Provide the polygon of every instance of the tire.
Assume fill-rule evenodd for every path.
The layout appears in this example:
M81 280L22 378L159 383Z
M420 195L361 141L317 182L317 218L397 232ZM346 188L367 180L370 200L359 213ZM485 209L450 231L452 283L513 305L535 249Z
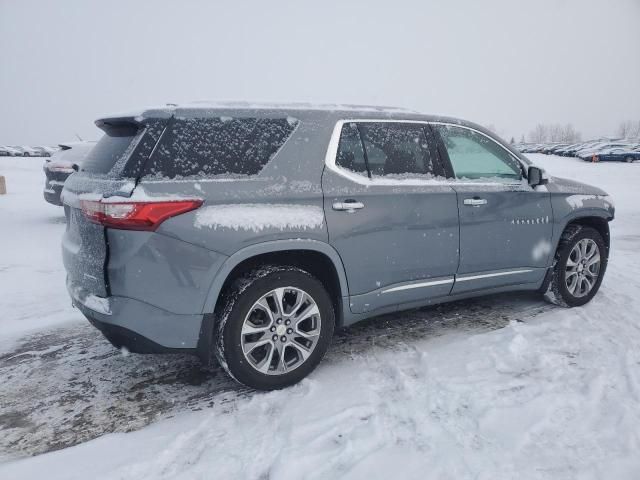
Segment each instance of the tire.
M631 163L635 160L631 157L628 157L624 160L628 163Z
M260 390L271 390L284 388L299 382L314 370L326 352L333 336L335 317L332 301L322 283L307 272L296 267L280 266L265 266L252 271L235 281L223 301L223 306L214 329L214 352L220 364L233 379L249 387ZM277 296L275 292L285 292L280 294L283 313L278 313L275 308ZM317 308L318 315L312 313L305 317L305 312L314 311L313 302ZM292 309L290 304L302 301L297 309ZM259 333L247 333L257 329Z
M589 302L595 295L599 289L608 264L608 256L605 243L601 235L595 228L578 225L569 225L563 233L555 255L553 269L549 285L544 295L546 300L557 305L568 307L580 306ZM589 262L595 258L595 253L580 268L580 263L573 262L582 254L574 252L574 248L580 249L582 245L593 246L597 246L597 252L599 256L599 263L596 276L593 272L595 264L588 266ZM591 287L587 290L586 286L590 283ZM576 272L581 271L582 277ZM571 266L572 263L578 266Z

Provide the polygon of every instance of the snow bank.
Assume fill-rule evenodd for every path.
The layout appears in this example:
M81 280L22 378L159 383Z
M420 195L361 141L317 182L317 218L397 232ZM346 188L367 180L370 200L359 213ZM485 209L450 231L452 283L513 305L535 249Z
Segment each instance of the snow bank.
M322 227L324 220L324 213L322 208L318 206L308 205L282 204L224 204L202 208L196 212L195 227L200 228L211 228L215 230L219 228L228 228L236 231L243 230L249 230L257 232L267 229L273 229L293 231L317 228Z

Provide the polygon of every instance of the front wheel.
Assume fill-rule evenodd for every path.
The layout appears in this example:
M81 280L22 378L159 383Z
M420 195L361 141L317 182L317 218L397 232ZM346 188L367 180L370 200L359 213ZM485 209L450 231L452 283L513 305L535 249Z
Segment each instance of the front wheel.
M555 257L551 281L545 294L545 298L550 302L567 307L581 306L590 301L597 292L601 284L608 262L606 246L600 233L593 228L579 225L570 225L563 233Z
M276 266L266 266L255 270L236 281L227 296L217 325L214 345L216 357L228 374L241 383L255 389L266 390L280 389L295 384L308 375L318 365L329 346L333 333L335 320L332 302L321 282L307 272L296 267Z

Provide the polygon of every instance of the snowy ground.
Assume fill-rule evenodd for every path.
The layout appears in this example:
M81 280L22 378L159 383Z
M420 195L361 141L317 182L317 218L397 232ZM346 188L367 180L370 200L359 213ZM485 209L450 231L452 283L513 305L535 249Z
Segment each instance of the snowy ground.
M612 256L602 289L590 305L572 310L551 308L534 295L502 295L384 317L340 333L322 365L306 380L289 390L264 394L239 388L218 371L204 372L190 356L121 356L68 305L58 241L64 227L62 211L41 200L41 160L0 158L0 174L7 176L8 196L0 196L0 326L0 478L194 478L282 479L295 478L489 478L638 478L640 474L640 279L640 209L635 204L640 177L640 164L587 164L575 159L531 155L532 159L553 174L596 184L614 195L618 216L612 226ZM15 459L57 449L37 457Z

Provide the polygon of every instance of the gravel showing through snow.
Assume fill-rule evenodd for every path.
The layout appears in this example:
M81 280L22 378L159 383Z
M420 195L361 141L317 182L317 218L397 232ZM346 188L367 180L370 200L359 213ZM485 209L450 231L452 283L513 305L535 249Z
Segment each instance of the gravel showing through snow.
M599 185L612 195L617 209L612 228L612 255L601 291L589 305L571 310L547 306L536 295L504 295L385 316L339 333L322 365L303 383L281 392L257 393L235 386L218 369L206 373L191 357L121 355L68 306L59 254L60 212L40 198L41 171L25 159L0 161L11 195L0 197L0 223L15 233L3 237L0 252L0 306L5 333L0 332L0 455L8 459L78 444L69 448L0 465L0 478L236 478L240 479L357 478L545 479L638 478L640 471L640 317L640 211L636 204L640 164L587 163L571 158L533 155L529 156L552 174Z

